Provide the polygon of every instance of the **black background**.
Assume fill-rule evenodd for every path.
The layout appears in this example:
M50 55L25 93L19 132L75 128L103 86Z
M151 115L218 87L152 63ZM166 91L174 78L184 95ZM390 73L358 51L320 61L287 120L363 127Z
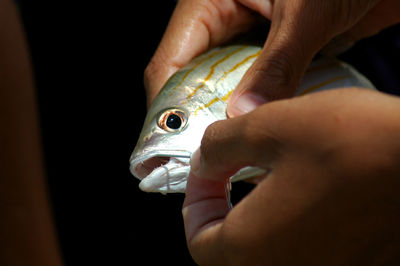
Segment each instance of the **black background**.
M183 195L164 195L143 193L138 188L138 182L129 172L128 159L139 135L146 111L143 72L161 38L176 1L113 1L106 3L99 1L37 1L19 0L31 51L39 103L47 175L56 225L64 259L67 265L91 265L102 263L117 265L172 263L176 265L189 265L193 264L186 247L181 212ZM375 37L362 42L340 57L352 63L378 86L392 93L399 93L399 72L389 73L399 61L400 40L398 36L399 27L394 27ZM389 71L375 63L381 59L388 63Z
M138 190L138 182L129 172L129 157L137 140L146 113L143 72L161 38L176 1L112 1L106 4L99 1L40 1L19 1L33 60L39 104L47 174L55 219L64 259L67 265L93 265L106 262L110 265L155 264L169 263L189 265L193 263L186 248L181 211L183 195L170 195L148 194Z

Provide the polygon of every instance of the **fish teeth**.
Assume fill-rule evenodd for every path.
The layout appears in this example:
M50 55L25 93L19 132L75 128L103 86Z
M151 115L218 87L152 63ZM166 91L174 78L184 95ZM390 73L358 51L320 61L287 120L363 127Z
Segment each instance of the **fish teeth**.
M186 185L186 180L190 172L189 159L175 158L173 156L169 162L161 166L156 168L146 177L140 182L139 187L142 191L149 192L160 192L164 194L174 192L184 193Z

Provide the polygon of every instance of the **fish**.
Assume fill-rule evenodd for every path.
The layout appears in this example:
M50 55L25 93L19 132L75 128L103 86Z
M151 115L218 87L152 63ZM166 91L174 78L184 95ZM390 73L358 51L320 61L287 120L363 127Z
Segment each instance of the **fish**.
M139 138L130 158L130 172L140 180L139 187L143 192L176 193L184 193L188 176L190 171L190 158L193 152L200 147L202 137L207 127L215 121L227 119L226 112L227 103L234 89L248 69L261 53L261 47L250 45L230 45L215 48L195 58L187 65L175 73L165 84L149 108ZM296 96L302 95L319 91L351 86L355 86L370 89L376 89L369 80L350 65L335 58L321 57L312 62L307 70L297 91ZM266 170L247 166L231 177L231 181L236 181L265 174Z

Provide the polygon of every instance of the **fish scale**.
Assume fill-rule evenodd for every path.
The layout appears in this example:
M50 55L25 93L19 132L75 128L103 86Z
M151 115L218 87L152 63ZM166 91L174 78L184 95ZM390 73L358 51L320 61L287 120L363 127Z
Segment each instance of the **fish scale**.
M189 163L190 156L200 145L202 137L208 125L218 120L226 119L226 106L231 94L245 73L260 53L261 47L255 46L234 45L223 47L218 47L196 58L176 73L169 79L153 102L148 112L138 141L130 159L130 169L133 175L141 180L140 187L143 191L150 192L170 193L185 192L187 179L190 170ZM308 69L297 91L297 96L324 90L353 86L374 89L374 86L351 66L333 58L320 58L312 63ZM252 167L245 167L232 177L231 181L257 176L265 172L264 170ZM165 124L170 115L174 115L175 123L169 125ZM179 117L180 121L176 121Z

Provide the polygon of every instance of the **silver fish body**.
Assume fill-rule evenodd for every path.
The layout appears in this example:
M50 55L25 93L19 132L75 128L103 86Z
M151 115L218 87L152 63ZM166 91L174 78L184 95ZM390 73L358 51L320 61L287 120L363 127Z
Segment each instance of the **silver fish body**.
M242 77L260 53L261 48L257 46L234 45L214 49L196 58L190 63L176 73L169 79L152 104L147 114L141 134L130 159L130 169L132 174L141 180L139 186L143 191L167 193L185 192L187 178L190 171L189 163L191 154L200 146L202 137L208 125L218 120L226 119L226 106L232 92ZM297 95L348 86L356 86L374 89L374 87L367 79L350 66L335 59L322 58L311 64L298 90ZM251 167L245 167L235 175L233 179L238 180L262 174L264 170Z

